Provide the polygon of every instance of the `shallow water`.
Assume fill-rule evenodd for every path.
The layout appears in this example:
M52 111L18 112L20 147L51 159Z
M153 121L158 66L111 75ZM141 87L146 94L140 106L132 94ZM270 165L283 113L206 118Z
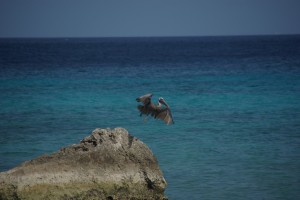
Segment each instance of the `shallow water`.
M161 168L168 183L166 194L171 199L300 199L300 36L260 36L258 37L200 37L178 38L110 38L70 39L0 39L0 171L8 170L24 161L46 153L50 153L70 144L76 143L98 127L123 127L146 143L157 157ZM136 106L135 98L149 92L154 93L154 102L162 95L171 107L175 125L168 126L157 120L140 118Z

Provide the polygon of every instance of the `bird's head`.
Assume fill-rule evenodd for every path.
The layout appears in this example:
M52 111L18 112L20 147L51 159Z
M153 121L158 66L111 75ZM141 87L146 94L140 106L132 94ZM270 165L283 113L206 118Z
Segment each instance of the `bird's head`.
M164 103L165 102L163 98L161 97L157 100L161 103Z
M168 104L166 102L161 96L159 99L159 102L169 108Z

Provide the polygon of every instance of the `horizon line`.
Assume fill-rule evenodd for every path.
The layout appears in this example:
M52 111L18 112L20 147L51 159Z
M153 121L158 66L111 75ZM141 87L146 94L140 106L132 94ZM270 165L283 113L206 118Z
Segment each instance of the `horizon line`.
M159 36L111 36L15 36L1 37L0 35L0 39L85 39L92 38L90 39L97 38L175 38L204 37L246 37L265 36L296 36L300 35L300 33L287 33L281 34L273 33L275 34L270 33L272 34L228 34L221 35L223 34L217 35L181 35L175 36L177 35L163 36L165 35Z

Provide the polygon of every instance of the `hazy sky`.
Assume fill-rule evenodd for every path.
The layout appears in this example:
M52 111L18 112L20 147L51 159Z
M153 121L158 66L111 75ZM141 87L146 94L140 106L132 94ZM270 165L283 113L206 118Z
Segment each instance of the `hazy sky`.
M0 37L91 37L114 36L192 36L215 35L236 35L269 34L300 34L300 0L0 0Z

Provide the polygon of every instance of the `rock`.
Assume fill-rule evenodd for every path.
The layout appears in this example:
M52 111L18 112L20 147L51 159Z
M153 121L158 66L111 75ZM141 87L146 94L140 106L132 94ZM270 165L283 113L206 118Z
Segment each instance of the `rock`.
M159 167L156 159L149 148L140 140L132 136L124 128L116 128L114 129L95 129L90 136L83 139L79 144L75 144L61 149L57 152L50 155L44 155L35 159L25 162L9 171L0 173L0 199L28 199L32 200L37 199L70 199L74 200L79 199L136 199L166 199L164 192L167 184Z

